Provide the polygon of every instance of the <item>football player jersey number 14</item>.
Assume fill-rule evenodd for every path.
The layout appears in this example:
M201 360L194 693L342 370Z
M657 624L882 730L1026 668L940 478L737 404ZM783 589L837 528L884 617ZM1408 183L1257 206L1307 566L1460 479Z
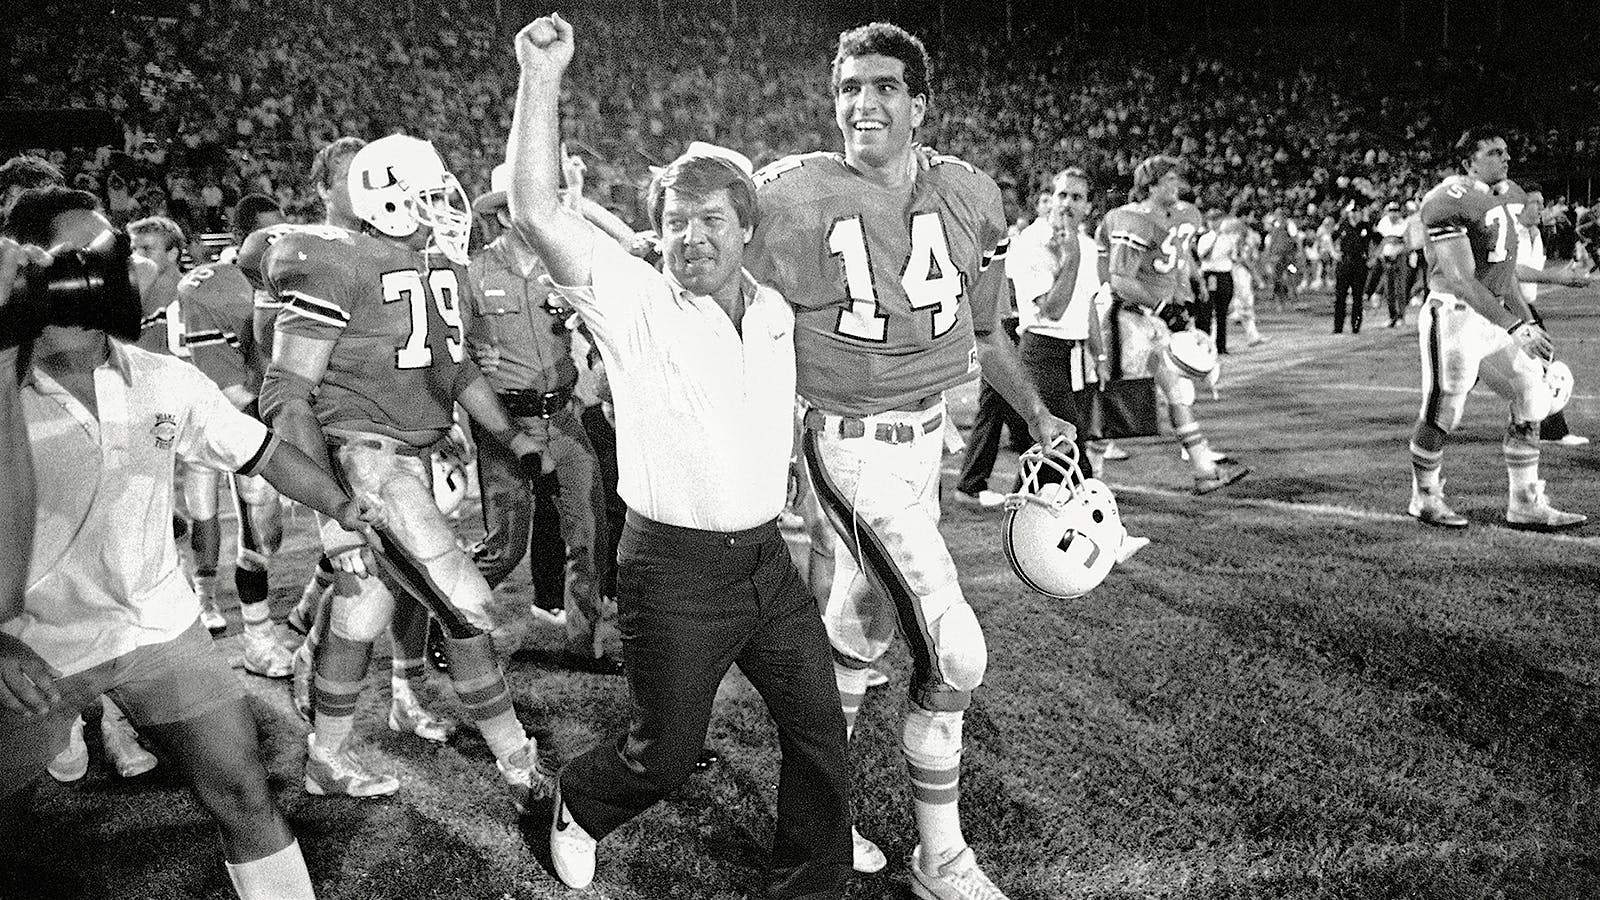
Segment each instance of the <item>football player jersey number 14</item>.
M910 225L910 250L899 281L911 310L929 310L931 337L937 338L950 331L957 322L960 296L963 288L963 275L952 263L942 220L937 212L920 212L913 215ZM881 309L866 243L861 217L857 215L836 220L828 232L828 246L831 254L839 258L843 267L849 306L840 312L835 331L849 337L872 342L886 342L889 314Z
M396 349L396 366L400 369L417 369L431 367L434 353L428 341L429 319L427 312L428 298L431 294L440 317L449 330L444 341L453 363L461 363L463 356L463 326L458 303L459 287L457 275L453 269L431 269L428 273L428 284L424 286L421 274L413 268L383 273L382 278L383 303L403 302L407 304L411 330L404 345Z

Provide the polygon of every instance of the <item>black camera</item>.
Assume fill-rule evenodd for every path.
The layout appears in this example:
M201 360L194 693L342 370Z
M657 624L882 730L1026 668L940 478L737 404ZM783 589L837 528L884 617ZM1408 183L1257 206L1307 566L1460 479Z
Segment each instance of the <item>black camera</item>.
M139 339L142 308L139 295L129 276L131 242L126 232L109 229L83 249L52 249L53 263L43 269L27 269L22 284L14 289L8 303L0 309L0 348L16 346L34 339L46 325L72 326L101 330L128 342Z

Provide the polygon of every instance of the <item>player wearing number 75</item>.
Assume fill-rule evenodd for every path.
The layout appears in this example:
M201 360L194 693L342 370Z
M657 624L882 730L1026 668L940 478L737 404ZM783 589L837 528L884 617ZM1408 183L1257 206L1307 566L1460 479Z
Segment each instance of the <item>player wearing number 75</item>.
M393 513L380 535L383 551L378 558L389 580L415 595L445 627L450 679L489 746L518 809L547 781L537 765L536 747L512 711L511 698L490 644L489 589L432 500L430 452L449 432L455 402L529 465L540 466L541 442L516 429L465 349L461 313L470 217L465 196L429 142L397 134L366 145L351 157L347 176L352 214L362 223L360 232L331 226L308 227L286 233L269 248L263 266L267 287L284 302L277 315L275 346L259 399L262 413L284 436L332 471L359 499L380 498ZM314 733L309 737L305 779L307 791L364 797L393 793L399 786L393 776L370 770L347 746L374 639L391 621L395 597L369 568L361 539L333 522L319 519L324 551L337 571L328 636L316 656Z
M877 22L842 34L831 71L836 123L843 136L844 152L799 155L776 161L757 175L760 221L746 257L757 280L774 285L794 307L798 391L807 406L802 450L819 498L840 539L824 621L835 651L835 677L847 723L853 727L871 664L885 652L896 630L906 637L913 663L910 710L903 725L902 747L910 768L918 842L911 859L912 892L922 898L999 897L963 839L957 805L963 711L983 678L987 654L982 630L958 583L954 562L938 529L940 465L947 415L942 392L981 374L1027 419L1036 438L1073 437L1073 425L1050 415L998 327L1007 233L999 189L990 177L956 157L923 154L912 142L930 104L928 58L920 41L895 25ZM854 864L859 871L876 871L887 863L879 849L857 832Z

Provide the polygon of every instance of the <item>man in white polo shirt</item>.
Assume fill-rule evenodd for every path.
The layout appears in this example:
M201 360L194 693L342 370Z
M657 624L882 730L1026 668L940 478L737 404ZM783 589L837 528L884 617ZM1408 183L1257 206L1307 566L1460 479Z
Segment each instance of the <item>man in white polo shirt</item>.
M569 887L586 887L594 876L595 842L670 793L687 778L701 749L718 684L734 662L762 695L776 722L782 754L775 837L765 898L840 898L851 867L850 792L844 721L835 690L830 651L815 602L791 561L775 521L783 508L793 439L794 315L779 293L756 283L741 265L756 217L755 183L731 153L681 156L653 180L649 207L663 242L665 273L657 272L558 204L558 101L561 79L573 52L571 25L553 15L530 23L515 40L522 75L508 156L512 168L511 219L540 253L553 279L593 332L610 378L618 432L619 492L629 508L618 553L618 597L626 670L637 710L628 732L569 762L558 777L549 842L556 873Z
M201 605L180 569L170 524L174 461L263 477L281 492L358 530L382 517L352 500L306 456L279 441L263 424L241 413L198 369L182 361L110 339L105 328L53 308L49 324L31 346L32 367L23 374L21 394L36 475L37 513L28 579L21 609L6 608L0 627L0 830L19 821L12 808L67 740L68 728L79 710L107 692L138 726L177 759L200 803L219 826L229 873L242 900L300 900L314 895L298 844L273 800L257 745L256 727L241 686L199 622ZM21 241L59 248L87 247L111 229L92 194L50 186L21 195L6 226ZM119 337L137 338L137 317L130 315ZM8 847L23 836L0 835Z

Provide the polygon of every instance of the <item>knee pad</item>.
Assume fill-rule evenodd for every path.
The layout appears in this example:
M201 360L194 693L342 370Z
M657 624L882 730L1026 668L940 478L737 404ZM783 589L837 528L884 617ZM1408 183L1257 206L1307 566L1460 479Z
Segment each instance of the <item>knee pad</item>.
M908 712L902 730L902 750L905 756L915 764L926 769L945 770L958 766L962 750L964 713L957 711L930 711L913 706Z
M1532 422L1536 426L1551 414L1552 396L1551 392L1541 381L1536 385L1524 385L1510 405L1512 424Z
M278 504L280 499L277 491L264 478L258 477L235 475L233 481L236 493L242 505L256 507Z
M475 628L484 632L492 631L495 623L489 612L493 594L488 583L465 553L454 548L439 557L423 562L422 566L440 594L438 599L457 611Z
M387 628L393 616L394 598L374 574L360 579L341 572L337 577L337 586L331 600L330 617L330 629L334 635L347 640L361 642L372 642ZM354 580L358 586L353 593L345 593L346 583Z
M973 690L982 683L987 664L987 654L985 638L974 612L968 603L962 602L953 605L929 626L935 641L941 674L945 682L956 690L966 692Z
M1168 391L1168 399L1170 404L1187 407L1192 406L1196 399L1196 390L1192 379L1185 377L1175 377Z

